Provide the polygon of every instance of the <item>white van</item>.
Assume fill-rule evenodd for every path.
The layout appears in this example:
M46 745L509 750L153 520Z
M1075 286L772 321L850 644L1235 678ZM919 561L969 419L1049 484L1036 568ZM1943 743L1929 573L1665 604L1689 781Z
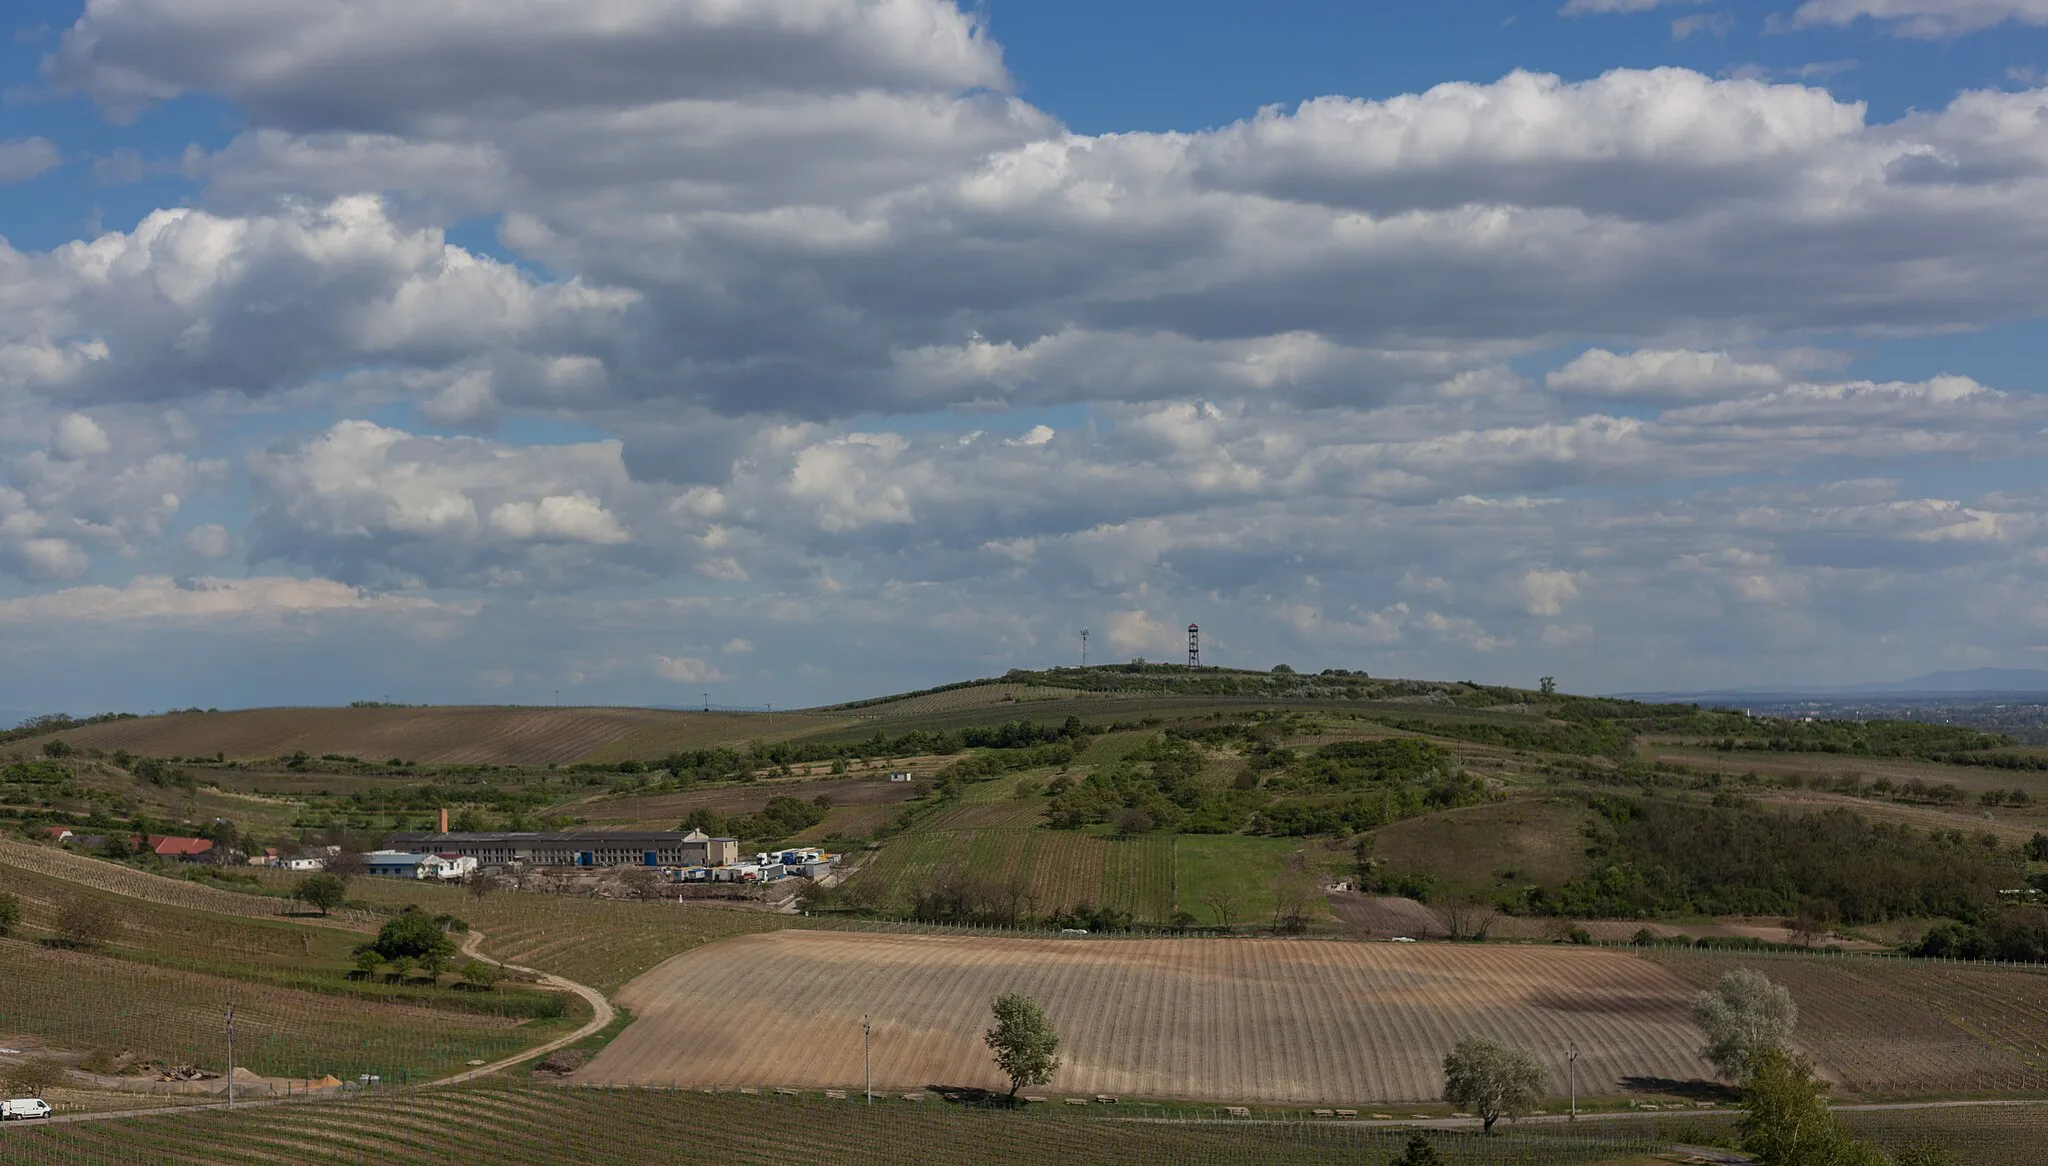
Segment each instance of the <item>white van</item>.
M37 1098L29 1098L0 1101L0 1120L21 1120L51 1117L53 1111L49 1103Z

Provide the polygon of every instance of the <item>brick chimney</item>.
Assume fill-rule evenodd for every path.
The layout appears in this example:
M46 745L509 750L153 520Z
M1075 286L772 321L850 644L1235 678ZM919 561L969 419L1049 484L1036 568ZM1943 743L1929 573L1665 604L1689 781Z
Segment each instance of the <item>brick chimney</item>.
M446 835L449 831L449 827L448 810L444 806L439 812L439 833Z

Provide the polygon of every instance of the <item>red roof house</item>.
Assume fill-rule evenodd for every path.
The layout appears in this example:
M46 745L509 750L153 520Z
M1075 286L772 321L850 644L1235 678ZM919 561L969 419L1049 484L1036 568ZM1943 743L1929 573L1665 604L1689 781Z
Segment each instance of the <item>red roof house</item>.
M53 841L62 842L70 839L75 835L68 827L60 826L49 826L45 828L47 834Z
M210 839L152 835L149 839L151 850L160 857L173 857L187 861L198 860L213 849L214 844Z

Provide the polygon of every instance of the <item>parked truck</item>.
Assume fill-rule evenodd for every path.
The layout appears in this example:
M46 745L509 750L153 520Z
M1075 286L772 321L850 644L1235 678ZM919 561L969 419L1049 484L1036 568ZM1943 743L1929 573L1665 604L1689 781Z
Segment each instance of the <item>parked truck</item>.
M53 1111L48 1103L38 1098L0 1100L0 1120L21 1120L51 1117Z

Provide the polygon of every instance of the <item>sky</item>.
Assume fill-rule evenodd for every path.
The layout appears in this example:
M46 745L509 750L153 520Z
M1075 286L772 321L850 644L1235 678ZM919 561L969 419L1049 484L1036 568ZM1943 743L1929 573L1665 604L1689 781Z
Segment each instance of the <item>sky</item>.
M2048 667L2048 330L2048 0L1443 0L1430 4L872 0L12 0L0 36L0 709L46 712L388 701L797 707L1077 661L1174 660L1199 622L1205 662L1614 691L1841 684L1973 666Z

